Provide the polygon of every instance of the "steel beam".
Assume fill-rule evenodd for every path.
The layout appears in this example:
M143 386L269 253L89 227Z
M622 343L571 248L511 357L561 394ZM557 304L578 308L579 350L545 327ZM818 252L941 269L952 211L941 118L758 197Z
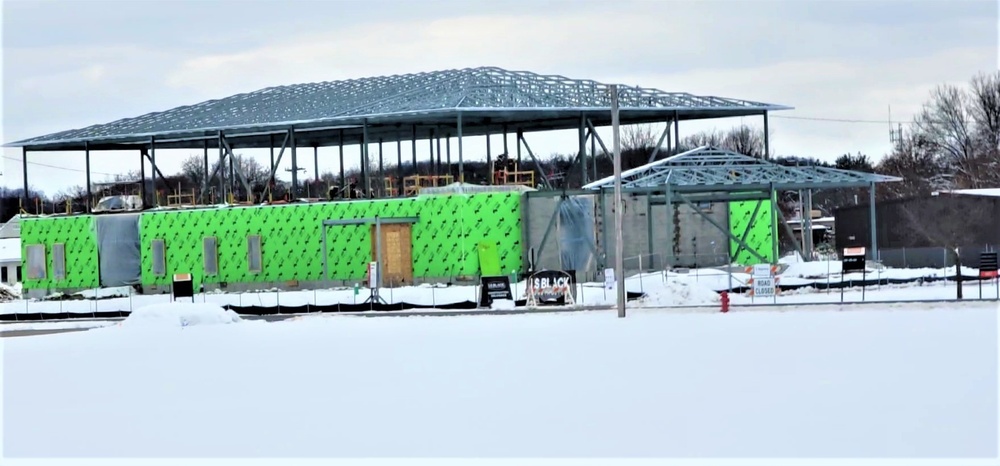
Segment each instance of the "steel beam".
M519 135L520 140L519 147L522 143L526 151L534 163L537 171L541 174L541 178L546 188L552 189L552 186L548 179L548 176L544 173L544 168L538 160L534 155L529 146L527 142L523 137L523 135Z
M231 170L234 174L239 176L240 181L241 181L248 196L251 194L251 187L242 169L239 165L239 161L235 155L230 145L224 135L220 131L220 140L224 146L230 162Z
M656 160L656 156L659 152L662 144L664 140L670 133L671 126L668 122L664 130L661 135L652 153L649 158L647 163L651 163Z

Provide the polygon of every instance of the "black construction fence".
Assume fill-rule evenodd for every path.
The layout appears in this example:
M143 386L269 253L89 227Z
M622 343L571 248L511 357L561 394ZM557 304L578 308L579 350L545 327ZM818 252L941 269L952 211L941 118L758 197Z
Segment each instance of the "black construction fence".
M463 301L447 304L425 305L401 302L389 304L378 303L338 304L319 305L311 304L296 306L242 306L226 304L220 307L231 310L242 316L267 316L328 313L394 312L435 309L449 311L474 310L478 308L478 303L471 301ZM91 312L62 312L10 313L0 314L0 322L38 321L74 319L105 319L126 318L131 312L127 310L106 310ZM627 300L632 301L644 297L645 293L627 292ZM527 303L525 299L515 300L515 307L525 307ZM558 300L552 302L553 306L564 304Z

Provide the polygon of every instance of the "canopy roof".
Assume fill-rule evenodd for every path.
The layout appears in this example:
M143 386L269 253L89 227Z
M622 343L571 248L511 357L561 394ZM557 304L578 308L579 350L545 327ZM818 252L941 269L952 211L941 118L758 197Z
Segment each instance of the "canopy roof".
M813 166L786 166L730 151L709 146L702 146L689 151L622 172L622 188L645 188L670 186L672 190L692 192L765 190L771 188L782 190L869 187L874 183L901 181L901 178L863 172ZM585 185L584 189L612 188L614 184L613 175Z
M90 149L124 149L149 145L153 137L157 148L202 148L206 141L217 139L221 130L231 144L243 147L269 147L282 144L281 136L294 127L297 147L359 143L366 132L370 142L429 138L431 129L457 137L459 117L464 135L497 134L505 129L531 131L580 128L581 117L588 117L596 127L610 124L610 101L609 84L493 67L481 67L273 87L117 121L54 133L10 143L5 147L23 147L29 150L82 150L87 143ZM758 115L791 107L737 99L695 95L634 86L620 86L620 117L622 124Z

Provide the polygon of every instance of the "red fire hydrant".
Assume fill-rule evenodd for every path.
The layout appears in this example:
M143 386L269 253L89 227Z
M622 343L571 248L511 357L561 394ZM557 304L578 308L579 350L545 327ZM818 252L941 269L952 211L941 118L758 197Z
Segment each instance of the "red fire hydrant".
M730 301L728 291L722 291L721 294L721 312L725 313L729 311Z

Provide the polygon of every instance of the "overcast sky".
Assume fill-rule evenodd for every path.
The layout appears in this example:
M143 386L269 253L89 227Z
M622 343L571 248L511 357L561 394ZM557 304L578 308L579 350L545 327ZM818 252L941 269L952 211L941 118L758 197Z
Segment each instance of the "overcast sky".
M733 1L585 1L435 1L263 1L145 1L2 1L3 143L279 85L486 65L678 91L747 99L796 107L771 118L772 146L779 155L798 155L830 160L844 153L864 152L878 159L889 150L889 106L895 121L910 121L936 84L966 84L974 74L998 69L998 8L996 0L849 1L845 0ZM28 153L31 186L50 194L84 183L83 152ZM138 153L96 153L91 156L95 182L140 166ZM575 152L575 134L528 135L533 151L543 154ZM4 149L3 184L17 188L22 184L21 149ZM162 171L176 172L189 151L157 151ZM681 135L712 127L727 129L742 122L739 118L681 125ZM320 149L320 171L338 171L335 149ZM482 140L465 143L468 158L483 158ZM306 177L313 177L312 157L308 157ZM761 118L745 118L744 123L759 125ZM264 162L267 153L249 153Z

